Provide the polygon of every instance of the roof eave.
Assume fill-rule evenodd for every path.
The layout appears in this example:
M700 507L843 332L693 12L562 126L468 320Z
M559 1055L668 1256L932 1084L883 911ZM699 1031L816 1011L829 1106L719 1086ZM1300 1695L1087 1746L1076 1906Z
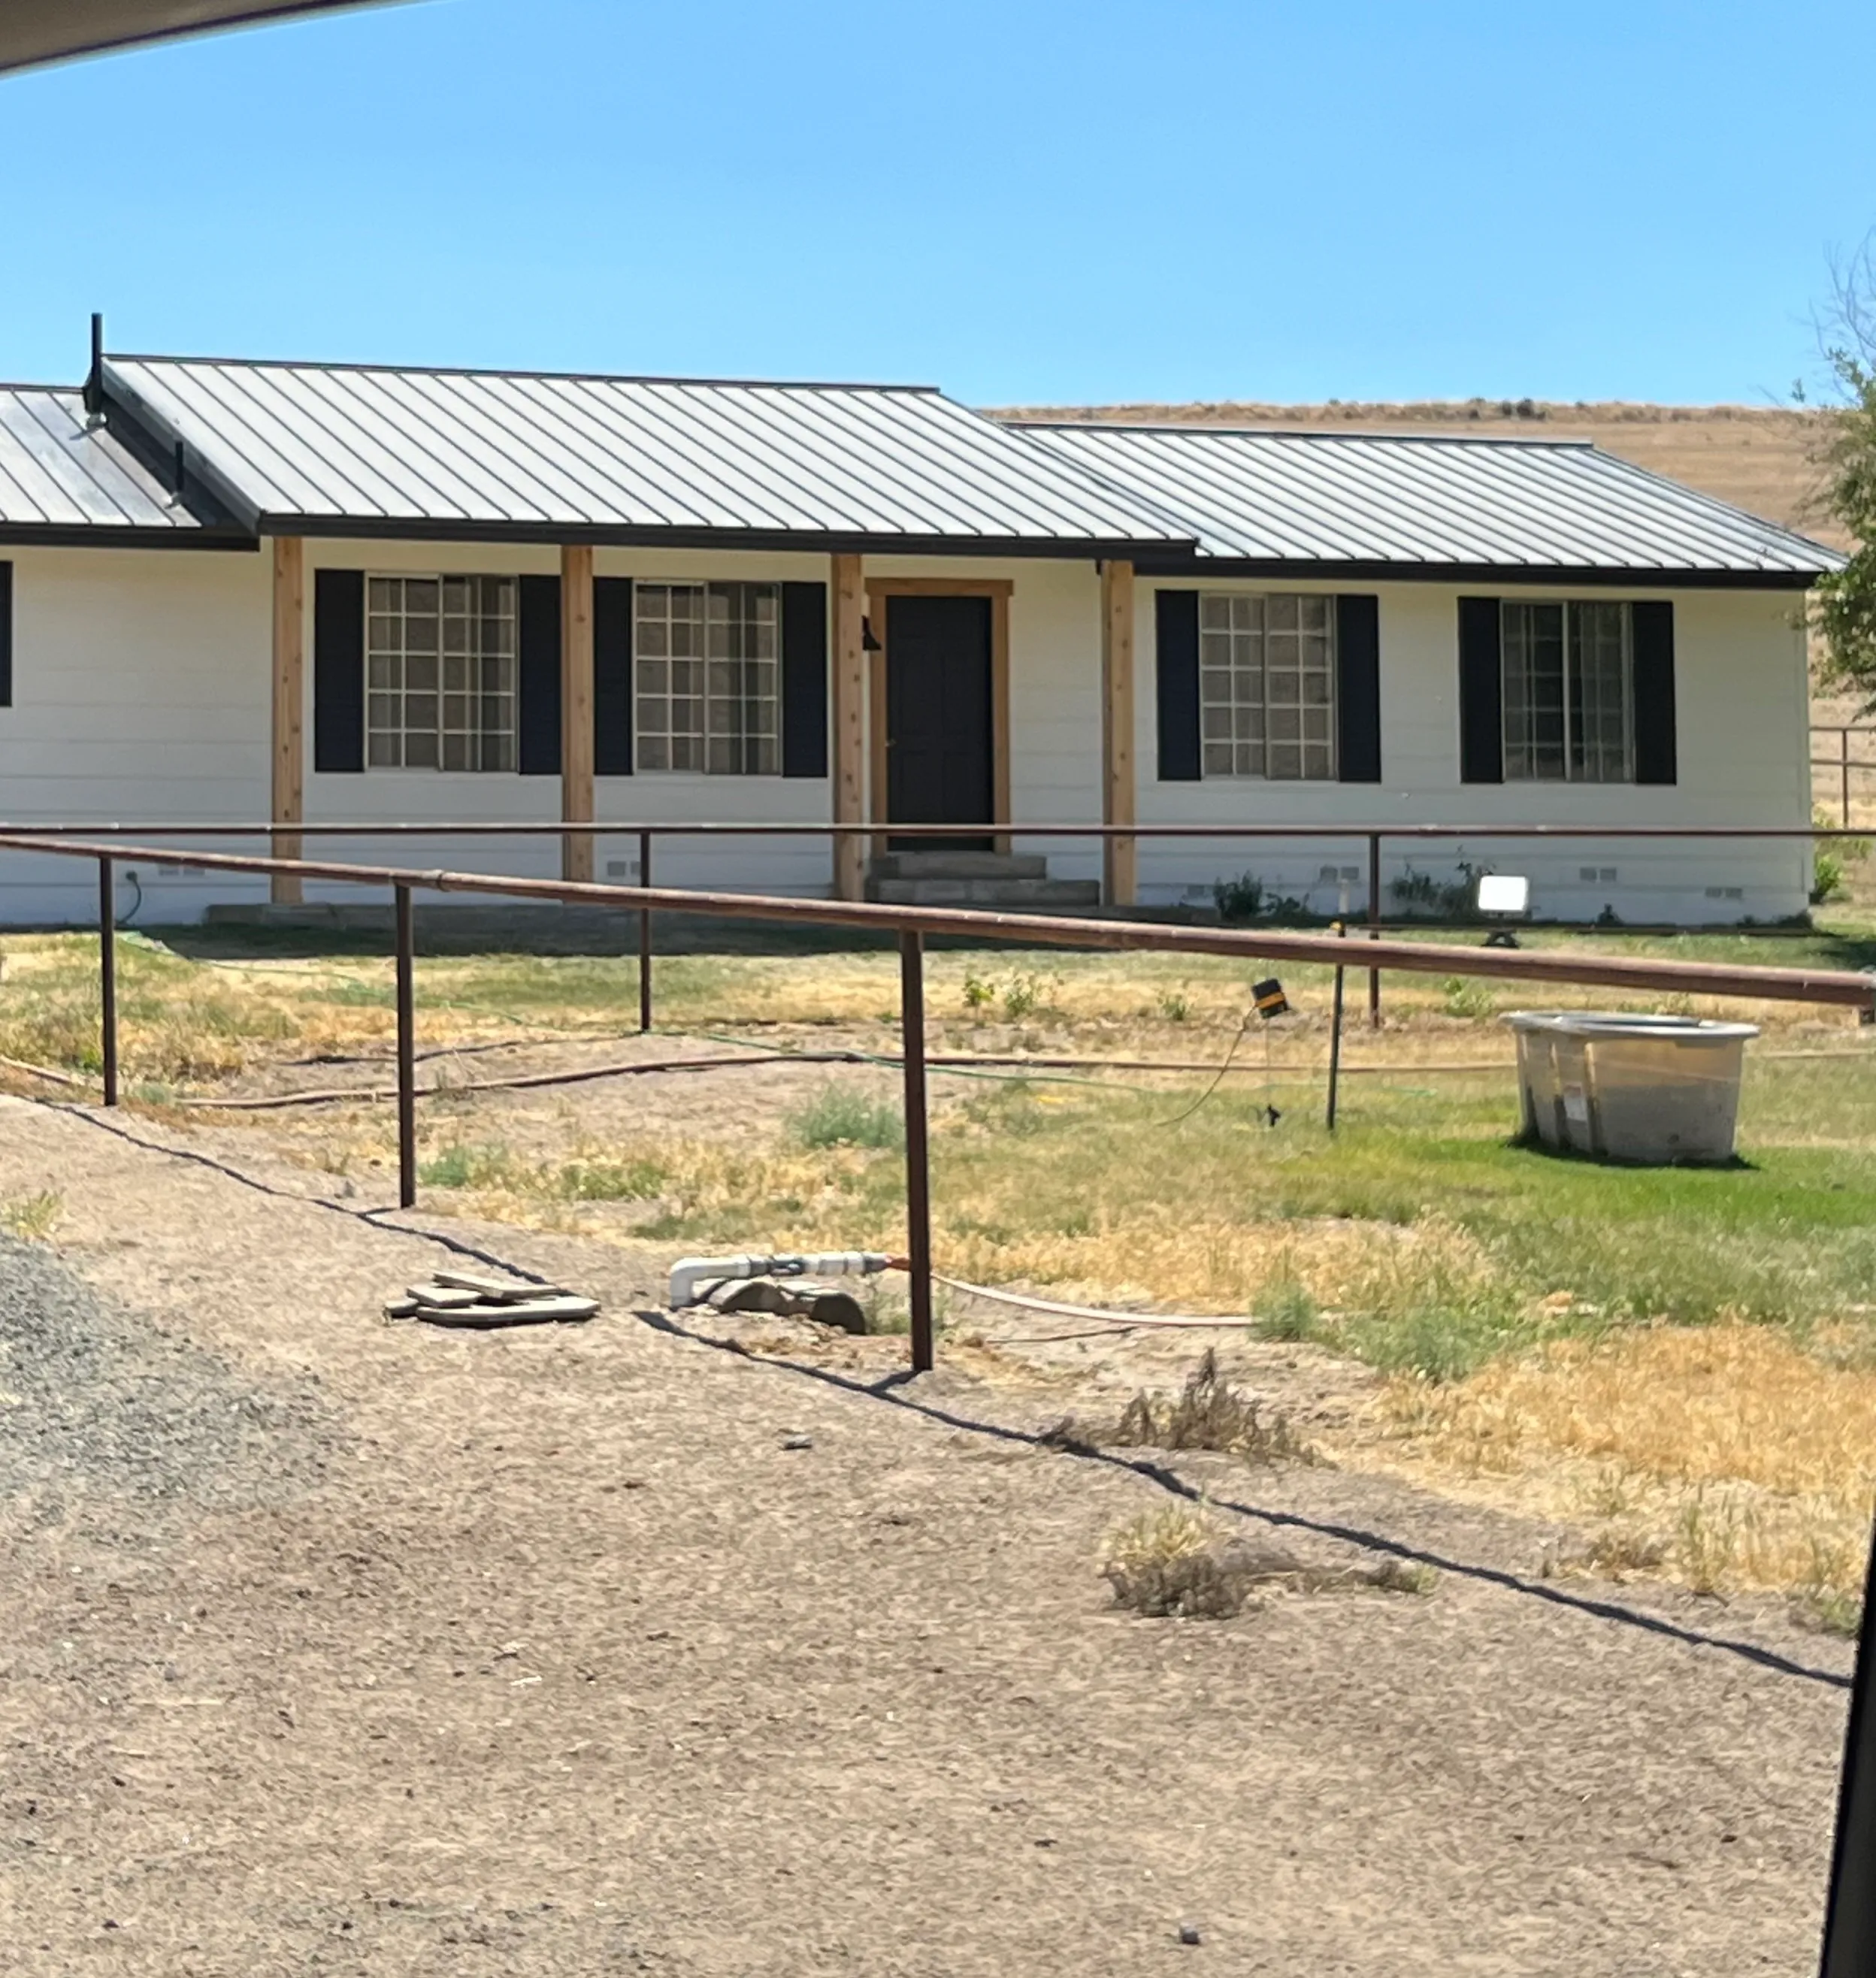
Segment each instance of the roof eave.
M1815 586L1823 571L1732 567L1503 564L1358 560L1232 557L1200 554L1188 557L1143 557L1137 563L1138 575L1158 578L1275 578L1481 584L1504 587L1557 587L1805 591Z
M182 525L168 528L130 524L37 524L0 521L0 544L26 547L177 551L255 551L260 544L254 536L228 527Z
M1128 538L968 537L842 531L679 528L551 521L511 522L428 518L359 517L272 512L257 515L254 526L260 535L447 543L512 544L827 554L1041 559L1075 561L1175 560L1196 552L1196 544Z

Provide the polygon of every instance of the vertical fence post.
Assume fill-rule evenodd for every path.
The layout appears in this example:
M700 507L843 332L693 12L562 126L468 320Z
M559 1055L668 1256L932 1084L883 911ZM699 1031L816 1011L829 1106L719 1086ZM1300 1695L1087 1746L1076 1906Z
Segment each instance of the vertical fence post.
M414 915L412 888L406 884L395 888L396 953L395 980L399 1206L407 1209L415 1206L417 1193L414 1016Z
M1821 1978L1867 1978L1876 1968L1876 1708L1872 1707L1869 1689L1876 1679L1876 1540L1873 1540L1845 1739L1821 1966Z
M101 1017L101 1049L104 1106L114 1108L118 1103L119 1077L115 932L114 861L108 856L98 859Z
M1334 970L1332 1027L1325 1118L1326 1130L1332 1133L1335 1130L1345 994L1345 970L1339 962ZM1346 938L1346 924L1338 920L1335 925L1335 931L1338 938Z
M653 1027L652 950L652 916L649 907L639 910L639 980L640 1032L648 1033ZM652 834L647 830L639 833L639 884L643 888L650 885Z
M1841 822L1843 828L1848 829L1851 822L1851 767L1849 744L1850 729L1845 726L1839 729L1840 746Z
M912 1365L915 1373L931 1371L935 1363L932 1298L922 938L909 930L901 934L902 1015L906 1169L906 1194Z
M1368 840L1368 882L1367 915L1371 940L1378 938L1381 911L1381 833L1371 832ZM1370 968L1368 977L1368 1010L1370 1027L1378 1030L1381 1022L1381 980L1378 969Z

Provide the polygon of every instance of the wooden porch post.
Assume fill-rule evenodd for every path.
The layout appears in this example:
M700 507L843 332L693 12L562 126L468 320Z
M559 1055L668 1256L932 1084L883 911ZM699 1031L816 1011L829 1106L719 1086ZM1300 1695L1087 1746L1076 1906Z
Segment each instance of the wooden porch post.
M303 822L304 544L300 538L283 537L273 539L272 584L272 729L270 819L277 825ZM302 882L296 876L275 874L270 878L270 898L275 904L299 905L303 900ZM271 855L279 858L296 859L302 856L303 839L297 832L276 831L272 835Z
M832 643L832 692L834 746L832 805L833 822L856 824L864 822L867 746L862 558L858 554L836 554L831 557ZM837 838L834 854L835 898L856 901L863 896L867 840L858 832Z
M561 551L561 815L564 822L591 822L594 818L594 551L591 545L566 545ZM591 882L594 872L594 836L588 833L567 834L562 839L562 878L569 882Z
M1101 572L1101 643L1103 757L1103 823L1129 826L1137 822L1135 752L1134 651L1135 567L1130 561L1104 561ZM1108 905L1132 905L1137 896L1137 841L1131 837L1112 836L1103 840L1103 899Z

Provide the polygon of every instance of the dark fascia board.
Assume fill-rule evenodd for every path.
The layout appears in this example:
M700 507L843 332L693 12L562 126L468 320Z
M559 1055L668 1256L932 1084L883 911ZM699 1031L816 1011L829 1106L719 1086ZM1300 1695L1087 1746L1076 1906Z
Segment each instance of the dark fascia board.
M193 551L253 551L259 548L258 538L225 526L166 528L135 525L88 524L39 524L0 523L0 544L106 550L127 549Z
M260 514L253 527L263 536L485 544L572 544L755 551L1041 559L1083 562L1165 556L1167 546L1163 541L1146 544L1122 539L1015 539L539 523L481 523L463 521L299 515Z
M1494 588L1570 587L1679 590L1709 589L1785 592L1808 590L1816 584L1822 572L1735 569L1586 567L1216 558L1177 559L1150 555L1137 562L1137 574L1142 577L1203 583L1209 579L1259 577L1322 580L1460 584Z

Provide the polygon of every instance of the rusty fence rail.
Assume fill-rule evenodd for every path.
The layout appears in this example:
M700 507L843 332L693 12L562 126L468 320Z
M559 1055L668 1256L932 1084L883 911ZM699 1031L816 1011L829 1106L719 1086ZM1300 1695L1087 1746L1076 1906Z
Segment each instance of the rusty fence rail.
M1170 823L1007 822L1002 825L802 822L493 821L484 819L427 822L406 820L331 822L122 822L0 824L0 839L266 838L277 851L308 838L637 838L639 888L650 888L654 845L659 839L918 838L941 845L948 840L997 837L1095 841L1282 842L1308 844L1365 842L1366 895L1359 915L1342 911L1343 924L1358 921L1371 941L1390 926L1448 932L1479 924L1418 917L1389 920L1381 913L1383 849L1390 844L1474 842L1795 842L1859 838L1868 834L1831 826L1520 825L1352 824L1342 827L1266 823ZM654 1027L653 908L640 906L638 925L640 1030ZM118 856L171 865L193 865L172 847L121 847ZM1660 934L1700 931L1692 927L1550 924L1575 931ZM1381 1022L1381 969L1367 965L1367 1016L1371 1027ZM283 856L263 870L283 877L299 877L293 858ZM1749 931L1767 937L1803 933L1802 928L1766 925Z

